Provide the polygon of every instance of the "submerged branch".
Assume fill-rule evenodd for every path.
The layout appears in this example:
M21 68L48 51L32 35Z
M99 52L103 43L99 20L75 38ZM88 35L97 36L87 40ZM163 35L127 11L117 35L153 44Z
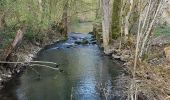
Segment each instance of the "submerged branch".
M36 64L32 64L29 66L40 66L48 68L55 70L59 70L59 68L54 68L50 66L46 65Z

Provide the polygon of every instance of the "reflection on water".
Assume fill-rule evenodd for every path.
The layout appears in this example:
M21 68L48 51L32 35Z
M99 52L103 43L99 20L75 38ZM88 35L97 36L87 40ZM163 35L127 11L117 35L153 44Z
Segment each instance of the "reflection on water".
M64 43L54 44L56 45L51 46L44 50L39 53L37 60L50 61L55 62L60 64L60 69L63 69L63 72L62 72L40 67L34 67L34 69L38 71L42 77L39 79L37 74L32 70L29 67L26 71L19 79L12 82L10 82L14 84L9 86L13 86L8 88L8 93L7 90L5 95L3 95L4 91L0 97L0 100L2 100L1 98L7 96L6 94L12 95L12 98L3 99L6 100L105 100L105 98L101 93L97 87L97 85L103 83L101 84L109 83L106 87L106 88L110 88L115 84L111 82L112 78L116 76L119 69L119 67L111 61L108 57L103 55L101 51L99 49L97 45L91 45L93 44L86 45L82 45L70 46L69 48L64 46L66 43L69 44L74 44L75 40L69 40ZM89 37L89 35L71 34L71 36L76 37L76 39ZM111 95L109 99L112 99Z

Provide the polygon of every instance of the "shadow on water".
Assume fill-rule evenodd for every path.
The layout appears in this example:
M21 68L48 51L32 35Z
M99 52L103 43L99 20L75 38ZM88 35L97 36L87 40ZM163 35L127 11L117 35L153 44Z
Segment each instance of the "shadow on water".
M119 73L121 69L120 69L119 65L115 64L109 57L105 56L99 48L94 42L95 41L90 34L78 34L70 33L67 41L51 45L44 49L38 54L38 58L35 60L50 61L55 62L59 64L59 68L63 70L57 71L37 66L32 68L40 73L40 77L30 68L28 68L21 77L10 82L8 86L0 92L0 100L105 100L105 97L101 91L105 88L108 92L111 91L114 84L112 81ZM111 95L108 95L108 100L120 100ZM51 66L54 67L56 66Z

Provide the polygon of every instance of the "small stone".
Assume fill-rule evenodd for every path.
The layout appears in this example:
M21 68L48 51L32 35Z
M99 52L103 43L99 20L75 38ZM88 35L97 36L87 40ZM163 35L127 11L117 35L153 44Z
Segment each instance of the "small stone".
M81 44L87 44L90 43L86 40L84 38Z
M115 59L120 59L120 56L113 54L112 53L112 57Z
M2 76L10 78L11 77L13 77L9 74L2 74Z
M27 55L32 58L35 56L32 54Z
M130 55L122 55L120 59L123 61L128 61L128 60L130 57Z
M36 42L35 43L36 46L40 46L40 43Z

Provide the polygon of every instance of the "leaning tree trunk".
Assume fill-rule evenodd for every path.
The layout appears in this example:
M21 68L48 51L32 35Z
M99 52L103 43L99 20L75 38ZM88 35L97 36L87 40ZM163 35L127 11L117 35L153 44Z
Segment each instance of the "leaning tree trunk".
M109 42L109 0L102 0L103 15L102 25L102 29L103 33L102 31L103 35L103 41L104 51L106 52L108 48Z
M14 39L3 51L4 51L4 53L1 59L1 60L6 61L9 57L10 55L13 51L14 50L18 47L21 42L23 38L23 34L25 30L25 28L22 28L18 30Z

